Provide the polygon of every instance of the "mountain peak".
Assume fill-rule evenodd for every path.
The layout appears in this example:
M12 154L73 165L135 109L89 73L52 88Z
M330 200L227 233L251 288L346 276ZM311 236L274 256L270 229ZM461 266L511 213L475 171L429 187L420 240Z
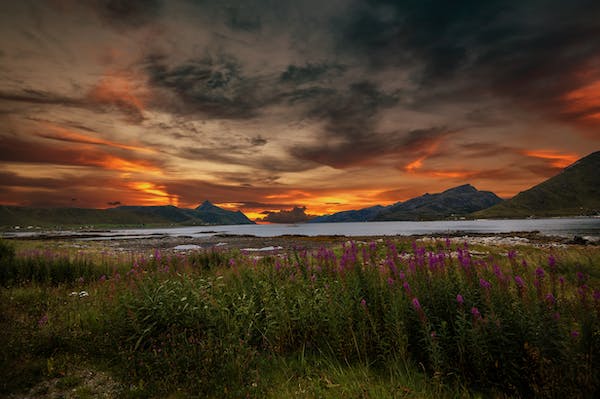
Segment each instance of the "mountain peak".
M478 191L475 187L470 184L466 184L462 185L445 190L443 193L473 193Z
M196 210L207 210L216 209L214 208L221 209L209 201L207 200L205 200L202 204L197 207Z

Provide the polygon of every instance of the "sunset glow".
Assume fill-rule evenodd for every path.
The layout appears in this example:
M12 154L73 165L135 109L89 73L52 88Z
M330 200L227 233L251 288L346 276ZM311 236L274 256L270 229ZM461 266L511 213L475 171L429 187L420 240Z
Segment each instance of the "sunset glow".
M105 208L120 205L173 205L194 208L206 200L257 219L274 212L302 209L306 215L320 215L378 205L386 205L468 183L508 198L556 174L576 160L600 148L600 41L592 34L600 30L600 5L577 1L543 8L529 0L500 7L496 2L401 2L354 0L293 2L284 0L271 7L261 2L140 1L62 1L0 3L0 127L0 204Z

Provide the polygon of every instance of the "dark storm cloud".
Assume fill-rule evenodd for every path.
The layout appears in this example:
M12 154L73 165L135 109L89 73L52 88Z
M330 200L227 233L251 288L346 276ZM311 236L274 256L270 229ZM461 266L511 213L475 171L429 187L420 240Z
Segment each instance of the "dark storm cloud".
M337 168L343 168L367 163L384 159L394 155L398 163L402 167L420 157L430 154L432 146L447 137L451 132L444 128L435 127L428 129L419 129L404 133L400 132L388 133L384 135L372 134L368 130L361 134L354 134L345 141L331 144L323 143L316 143L310 146L297 147L292 150L294 155L300 158L327 165Z
M109 24L117 28L138 27L151 22L158 16L162 7L162 0L94 0L88 4L93 7L102 19Z
M395 66L410 66L413 80L421 89L417 95L422 97L423 105L435 100L436 90L445 86L454 88L458 97L478 96L491 90L497 94L516 99L529 106L541 108L556 115L557 108L562 106L561 96L579 85L576 76L600 51L600 41L594 39L600 36L600 3L592 0L507 2L498 0L483 1L471 0L449 2L444 0L411 1L371 0L357 3L350 13L337 19L335 25L341 31L339 49L367 59L372 70ZM576 119L581 116L561 113L560 117Z
M300 84L317 81L325 79L329 80L338 77L344 73L346 69L345 66L338 64L328 64L324 63L316 64L307 63L305 66L289 65L285 71L280 76L280 81L284 83L290 83L298 85Z
M62 105L73 106L78 106L82 104L82 101L78 99L67 97L43 91L27 89L24 89L19 92L0 92L0 101L19 102L34 104Z
M147 58L145 68L150 77L150 83L156 87L168 89L175 93L181 101L179 104L162 104L172 108L177 108L183 113L198 112L214 118L243 119L254 117L265 102L260 96L260 92L265 89L256 78L250 78L243 75L240 63L233 56L219 55L195 59L191 59L182 64L170 67L163 56L152 56Z

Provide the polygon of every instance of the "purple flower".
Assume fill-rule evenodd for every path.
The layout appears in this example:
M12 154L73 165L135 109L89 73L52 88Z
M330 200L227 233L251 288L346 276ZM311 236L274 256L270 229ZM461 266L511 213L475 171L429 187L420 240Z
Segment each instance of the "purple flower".
M552 293L548 293L545 298L548 303L548 304L553 305L556 303L556 300L553 294Z
M394 279L390 277L388 277L387 282L388 286L390 287L394 285Z
M572 331L571 332L571 336L575 338L578 337L579 337L580 333L578 332L580 331L574 330Z
M48 317L45 313L38 321L38 326L41 327L48 323Z
M464 299L462 295L461 294L457 294L456 299L456 300L460 305L464 304Z
M580 284L585 282L586 280L586 275L579 271L576 273L577 279Z
M600 301L600 290L595 289L593 293L593 297L595 301Z
M481 317L480 311L479 311L477 307L473 307L472 306L471 313L476 319L480 319Z
M409 283L405 281L403 284L403 286L404 290L408 293L410 293L411 290L410 287Z
M479 282L481 287L485 289L490 289L491 287L491 283L482 278L480 278Z
M100 276L99 281L100 282L105 282L107 278L106 275L102 274L104 275Z
M360 304L365 310L367 306L366 300L363 297L360 302Z
M566 279L562 276L559 277L559 282L561 286L564 285L565 280Z
M519 288L523 288L525 284L523 279L519 276L518 275L514 277L514 279L516 284Z
M412 305L415 310L421 310L421 306L417 298L415 296L412 300Z
M537 267L535 271L535 275L541 280L545 275L544 269L540 267Z
M509 250L508 253L508 258L510 261L514 261L516 257L516 250Z
M552 255L551 254L548 258L548 264L550 268L550 269L554 270L556 264L556 260L554 256Z

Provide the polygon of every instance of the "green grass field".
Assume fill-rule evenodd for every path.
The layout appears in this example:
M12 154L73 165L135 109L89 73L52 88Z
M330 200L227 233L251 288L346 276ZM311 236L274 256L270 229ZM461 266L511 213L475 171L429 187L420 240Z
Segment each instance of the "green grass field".
M110 253L97 246L78 251L47 243L41 248L25 242L0 242L0 338L4 350L0 354L0 395L51 397L167 397L376 398L419 397L599 397L600 385L600 248L592 246L537 248L532 246L506 247L473 247L446 240L415 242L407 237L371 243L348 243L342 246L311 251L300 249L278 256L257 257L234 251L211 250L185 255L166 253Z

